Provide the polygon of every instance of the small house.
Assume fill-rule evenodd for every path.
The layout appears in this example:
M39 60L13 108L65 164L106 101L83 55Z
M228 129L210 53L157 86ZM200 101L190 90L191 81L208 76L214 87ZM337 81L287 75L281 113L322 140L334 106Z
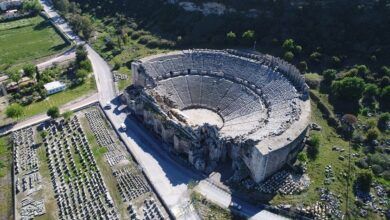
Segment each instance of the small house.
M58 81L55 81L48 83L44 85L45 90L46 90L48 95L49 95L63 91L66 89L66 85L63 83Z

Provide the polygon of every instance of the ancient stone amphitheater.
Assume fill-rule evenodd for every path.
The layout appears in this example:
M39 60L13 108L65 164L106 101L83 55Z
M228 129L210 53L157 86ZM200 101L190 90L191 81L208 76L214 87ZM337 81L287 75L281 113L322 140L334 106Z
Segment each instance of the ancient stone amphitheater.
M258 183L278 170L286 163L291 161L301 149L302 143L308 126L310 114L310 102L308 98L308 88L298 70L291 65L277 58L267 55L249 53L235 50L201 50L197 49L172 52L149 57L133 62L132 67L134 84L127 89L124 94L124 99L134 114L138 118L170 147L170 151L186 159L197 169L206 172L211 172L220 165L228 165L234 173L230 180L237 181L250 177Z

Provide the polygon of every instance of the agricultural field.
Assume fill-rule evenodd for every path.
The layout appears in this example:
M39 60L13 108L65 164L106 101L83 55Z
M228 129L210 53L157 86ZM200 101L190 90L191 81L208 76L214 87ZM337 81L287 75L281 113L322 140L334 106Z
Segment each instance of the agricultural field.
M8 69L11 66L27 62L35 62L40 59L60 52L67 48L68 44L59 36L51 25L50 22L39 16L23 19L8 22L0 23L0 70Z

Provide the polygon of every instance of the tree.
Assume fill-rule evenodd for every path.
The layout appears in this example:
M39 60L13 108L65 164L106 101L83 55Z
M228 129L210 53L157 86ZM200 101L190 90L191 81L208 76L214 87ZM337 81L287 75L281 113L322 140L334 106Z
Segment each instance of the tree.
M374 84L369 83L371 84L366 84L363 94L364 96L365 97L370 100L374 100L377 95L378 97L379 93L379 88Z
M326 84L331 84L334 79L335 81L337 72L335 69L328 69L324 71L323 72L322 74L324 78L324 82L328 83Z
M295 43L293 39L287 39L283 42L282 47L283 49L287 51L291 51L294 50L295 46Z
M26 11L33 12L31 13L36 14L39 13L42 9L43 11L43 7L40 3L39 0L27 0L23 2L22 7L23 10Z
M79 69L76 71L76 75L77 79L81 81L82 83L85 79L89 74L89 73L87 70L83 69Z
M372 142L372 141L377 139L379 135L379 131L375 128L372 128L367 131L367 135L366 138L368 142Z
M386 86L386 87L382 89L380 100L381 105L385 110L390 109L390 86Z
M306 72L308 68L306 61L301 61L298 65L298 69L302 72Z
M25 75L30 77L33 78L35 77L36 72L36 68L33 64L29 63L29 64L24 65L23 70Z
M47 115L53 119L58 118L60 116L60 112L58 107L54 106L52 107L50 107L47 112Z
M226 38L228 42L228 43L232 44L235 43L237 38L235 33L231 31L226 34Z
M390 113L388 112L381 114L378 120L377 126L380 130L385 131L388 129L389 129L390 125Z
M247 42L248 44L253 42L255 38L255 32L252 30L248 30L246 31L242 34L242 38L246 44Z
M372 182L372 176L371 172L365 171L358 173L357 178L355 181L355 183L360 187L358 188L364 192L369 192Z
M82 61L86 60L88 55L88 52L85 50L84 46L80 45L78 45L76 49L76 62L79 63Z
M65 120L69 120L73 115L74 114L73 111L68 111L70 110L66 111L62 114L62 116Z
M16 104L13 104L7 107L6 112L7 117L16 119L20 117L21 116L22 116L24 110L22 106L20 104L14 103Z
M294 58L294 53L293 53L289 51L287 51L284 55L284 59L287 61L291 62Z
M19 71L12 71L8 73L9 78L14 82L18 84L21 79L21 75Z
M70 4L68 0L54 0L53 3L56 9L63 13L67 13L68 12L70 8Z
M92 72L92 67L91 62L87 59L88 60L84 60L79 63L79 67L78 67L79 69L83 69L87 71L88 72Z
M342 100L350 101L355 102L359 101L359 100L362 96L365 87L365 83L364 80L358 77L346 77L341 80L333 82L331 87L332 95Z
M317 52L312 52L314 53L310 54L310 57L309 57L311 61L318 63L320 62L322 55L321 53Z

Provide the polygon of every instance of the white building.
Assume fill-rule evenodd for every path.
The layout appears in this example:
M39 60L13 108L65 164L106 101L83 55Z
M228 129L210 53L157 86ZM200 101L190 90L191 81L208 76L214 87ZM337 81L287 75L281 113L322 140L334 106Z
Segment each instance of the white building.
M22 5L22 1L20 0L0 0L0 10L1 10L5 11L11 8L18 7Z
M54 94L55 93L63 91L66 89L66 85L63 83L58 81L54 81L49 83L48 83L44 85L45 90L46 90L48 95Z

